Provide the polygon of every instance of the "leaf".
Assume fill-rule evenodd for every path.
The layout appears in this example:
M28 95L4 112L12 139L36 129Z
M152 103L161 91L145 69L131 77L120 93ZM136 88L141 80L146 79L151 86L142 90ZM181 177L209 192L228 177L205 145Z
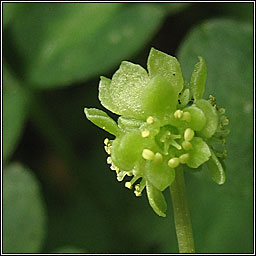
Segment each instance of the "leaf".
M208 160L211 155L211 154L210 150L208 146L202 139L198 137L194 137L191 142L192 146L192 149L188 151L189 153L189 159L186 164L190 167L193 168L197 168L205 162L208 161Z
M10 72L4 64L3 75L3 160L6 161L10 158L16 147L22 134L26 120L29 102L29 97L19 83Z
M67 86L75 82L85 81L101 73L107 72L123 59L129 58L131 56L144 46L146 42L150 40L160 25L164 17L162 9L154 5L137 4L124 6L119 3L77 3L45 4L39 5L38 4L25 4L24 12L17 18L10 31L13 42L18 51L18 53L24 61L24 73L27 80L35 86L42 89L63 86Z
M200 56L199 57L199 62L195 65L194 70L192 74L190 83L192 94L195 100L198 99L202 98L205 90L205 85L207 74L206 64L204 59Z
M151 183L147 182L146 183L146 187L148 199L150 205L157 214L162 217L166 217L166 213L165 213L167 209L167 205L164 197L161 191L155 188Z
M85 108L84 111L85 114L88 120L89 120L93 123L99 127L116 136L119 134L120 134L120 130L117 125L115 121L107 115L104 111L93 108Z
M4 253L39 253L40 251L45 234L46 224L46 214L43 201L42 200L39 183L33 174L28 169L17 163L10 165L4 169L3 182L3 249Z
M216 131L218 126L219 120L218 114L215 108L207 101L203 99L201 99L196 101L196 106L200 108L204 113L207 120L206 119L206 124L202 130L200 131L200 135L201 134L207 138L210 138Z
M211 156L209 160L208 162L207 160L207 166L211 173L211 176L214 181L218 184L220 185L225 183L226 175L221 163L220 162L213 151L212 149L211 152Z
M151 78L157 75L163 76L165 78L169 81L176 90L177 94L178 93L182 90L183 86L183 79L180 67L178 60L174 57L160 51L153 48L151 48L147 63L147 67Z
M115 114L123 115L127 117L132 117L143 118L143 108L141 103L141 99L143 92L143 88L146 87L149 81L149 78L146 70L139 65L131 63L132 62L123 61L118 69L113 76L109 89L109 93L111 97L113 104L119 111Z
M57 254L63 253L67 253L78 254L89 253L87 252L86 251L86 250L78 248L74 246L67 245L62 247L56 249L56 250L53 251L53 253L59 253Z
M203 56L207 64L208 74L205 95L213 94L216 98L218 106L226 108L226 114L230 122L229 128L230 132L226 139L226 144L228 152L228 156L225 163L229 171L226 178L227 180L224 186L216 186L211 179L207 179L206 173L202 171L194 175L188 175L188 189L191 193L189 198L194 231L197 238L197 253L204 253L209 252L216 253L253 253L254 249L253 196L253 133L253 73L254 69L253 60L253 24L226 19L213 19L204 22L193 28L184 39L178 54L184 76L187 80L192 72L192 68L198 56ZM203 228L205 231L203 236L199 233ZM235 10L240 13L240 7ZM229 6L230 2L224 5ZM246 243L243 241L246 236ZM208 204L199 203L203 202Z

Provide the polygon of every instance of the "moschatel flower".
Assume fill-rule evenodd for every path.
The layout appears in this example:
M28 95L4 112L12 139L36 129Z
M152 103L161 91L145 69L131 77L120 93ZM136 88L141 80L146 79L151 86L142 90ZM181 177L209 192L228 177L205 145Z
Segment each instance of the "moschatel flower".
M129 181L125 182L125 188L134 189L135 196L141 196L145 187L149 202L155 212L161 216L166 216L165 212L167 207L165 199L162 193L175 180L175 168L182 166L186 171L194 171L201 170L201 165L206 164L214 181L222 185L225 181L225 176L223 160L227 154L223 147L225 143L225 136L230 132L224 127L229 124L223 108L218 109L215 98L210 95L209 100L202 99L204 91L206 78L206 65L203 58L199 56L199 62L196 64L189 83L184 83L180 66L176 58L152 48L149 55L147 64L148 72L139 65L124 60L111 79L101 77L99 88L99 100L104 107L119 116L117 123L104 112L94 108L85 108L86 117L96 125L115 136L114 139L104 139L105 149L108 155L107 162L116 173L118 181L122 181L126 175L132 177Z

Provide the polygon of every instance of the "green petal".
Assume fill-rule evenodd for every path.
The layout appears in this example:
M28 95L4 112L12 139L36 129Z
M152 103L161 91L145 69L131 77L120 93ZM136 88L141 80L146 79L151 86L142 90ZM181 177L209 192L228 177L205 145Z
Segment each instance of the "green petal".
M123 170L129 170L133 169L137 161L141 159L142 157L142 153L144 146L144 142L142 137L141 136L141 132L137 130L136 130L124 134L113 141L112 148L112 152L111 157L114 164L118 167Z
M85 114L88 120L89 120L93 123L99 127L116 136L120 134L121 131L120 130L115 121L111 118L104 112L100 110L93 108L85 108L84 111Z
M181 109L185 107L189 102L190 98L190 91L188 88L184 90L181 94L179 98L180 102L179 100L179 109Z
M204 60L200 55L199 58L199 62L195 64L194 70L192 74L190 83L192 94L194 98L194 99L198 99L202 98L205 90L205 85L207 74L206 64Z
M119 69L114 74L110 85L109 92L111 96L112 100L112 104L118 109L117 114L126 116L127 117L144 118L143 111L141 104L141 99L144 87L148 84L149 80L148 74L145 69L144 69L139 65L135 64L125 61L124 60L121 64Z
M167 165L167 161L163 161L159 163L157 163L153 161L147 161L145 165L145 174L148 181L159 190L162 191L166 189L173 181L175 177L175 171Z
M208 161L211 154L210 150L208 146L202 139L198 137L194 137L191 142L192 144L192 149L188 151L190 157L189 158L187 165L192 168L197 168L205 162Z
M217 157L216 156L212 149L211 150L211 157L207 163L207 166L211 173L211 176L214 181L218 184L220 185L225 183L226 176L225 173L224 169L221 163Z
M206 118L204 112L199 108L195 106L191 106L184 109L182 110L185 112L189 112L191 115L191 121L187 123L187 126L196 131L199 131L203 129L203 128L206 124Z
M178 92L177 92L175 87L165 78L160 76L154 76L156 77L152 78L150 82L144 90L143 92L142 99L143 110L145 111L146 116L152 115L160 118L169 113L173 113L176 108L176 106L178 102Z
M137 129L142 126L144 122L140 121L136 119L128 118L121 116L118 119L118 126L122 129L126 131L128 131L132 130Z
M167 204L163 195L162 192L155 188L151 183L147 181L146 183L146 187L148 199L150 206L152 207L156 214L160 215L158 216L166 217Z
M183 86L183 79L179 62L176 58L157 50L153 48L151 48L148 59L147 66L149 73L149 74L151 78L157 75L159 75L165 78L176 88L176 92L178 92L178 93L182 90Z
M200 135L201 134L207 138L209 138L216 132L218 125L219 120L217 111L216 110L210 103L209 101L202 99L196 101L196 106L200 108L204 113L206 117L206 124L204 128L200 131Z
M102 105L107 109L114 113L119 114L120 111L119 110L113 103L113 101L111 97L110 91L110 87L111 79L109 79L103 76L101 76L100 79L101 79L99 85L99 99Z

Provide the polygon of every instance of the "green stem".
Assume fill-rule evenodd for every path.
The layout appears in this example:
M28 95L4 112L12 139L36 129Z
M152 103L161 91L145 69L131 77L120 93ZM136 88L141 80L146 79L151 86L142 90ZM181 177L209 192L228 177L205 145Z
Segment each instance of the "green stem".
M188 205L187 201L185 188L184 175L182 167L178 167L175 171L176 176L174 182L171 184L170 189L172 199L174 215L174 220L175 224L179 250L180 253L195 253L193 236Z

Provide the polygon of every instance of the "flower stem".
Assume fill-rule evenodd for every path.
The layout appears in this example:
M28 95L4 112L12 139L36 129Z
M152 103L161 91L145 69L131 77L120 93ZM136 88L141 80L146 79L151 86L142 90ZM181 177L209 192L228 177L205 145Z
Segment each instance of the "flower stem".
M180 253L195 253L193 236L191 222L186 195L183 167L178 167L175 171L176 176L174 182L171 184L170 189L172 200L174 215L174 220L175 224L179 250Z

